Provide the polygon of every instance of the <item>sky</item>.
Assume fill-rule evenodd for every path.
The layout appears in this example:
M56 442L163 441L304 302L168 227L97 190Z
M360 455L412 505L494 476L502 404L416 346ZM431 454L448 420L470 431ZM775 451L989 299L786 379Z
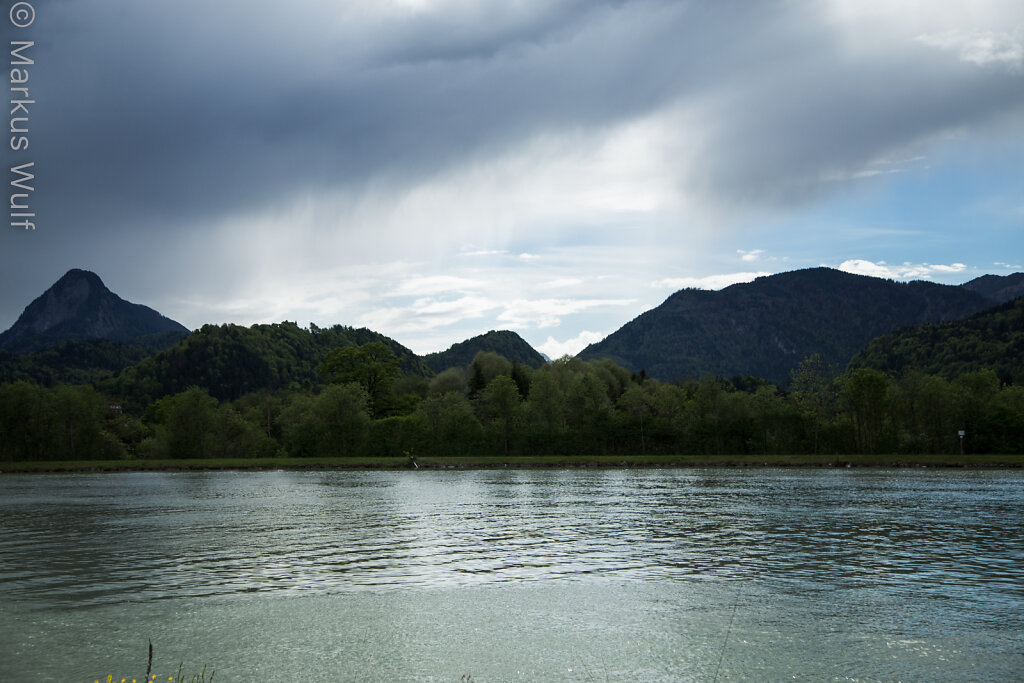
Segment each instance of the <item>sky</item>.
M72 267L95 271L122 298L149 306L193 329L208 323L272 323L366 326L425 354L492 329L513 329L550 358L580 351L685 287L717 289L761 275L823 265L863 274L958 284L983 274L1024 271L1024 5L1020 0L734 0L292 0L180 0L156 3L133 0L7 0L4 41L30 41L27 89L27 115L12 108L12 128L27 129L28 149L5 149L8 167L32 163L34 231L9 226L0 243L0 330L10 326L30 302Z

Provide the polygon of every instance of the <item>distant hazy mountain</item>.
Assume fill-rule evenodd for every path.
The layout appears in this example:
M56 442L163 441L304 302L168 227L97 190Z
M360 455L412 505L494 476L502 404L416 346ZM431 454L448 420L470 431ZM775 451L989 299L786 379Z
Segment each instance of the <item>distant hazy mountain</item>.
M902 283L824 268L813 268L758 278L754 282L734 285L719 291L688 289L672 294L663 304L637 317L607 338L584 349L578 356L587 360L608 358L632 371L646 370L647 375L669 381L683 377L754 375L787 385L791 370L806 356L816 353L840 369L875 337L909 325L965 318L991 306L993 302L983 294L967 288L920 281ZM979 288L989 290L988 282L981 282Z
M10 329L0 334L0 349L20 353L56 347L68 341L103 339L156 349L171 345L190 332L187 328L147 307L125 301L110 291L95 273L73 268L29 305Z
M496 353L511 361L537 368L541 367L545 362L545 358L517 334L511 331L492 331L453 345L446 351L429 354L423 357L426 362L435 373L439 373L449 368L457 367L462 368L469 366L479 351Z
M875 339L851 360L850 368L869 367L898 376L909 370L918 370L924 373L954 379L965 373L983 369L993 369L1005 383L1024 384L1024 296L963 320L912 326Z
M1007 276L991 275L985 275L963 284L962 287L981 294L997 303L1005 303L1024 295L1024 273L1015 273Z

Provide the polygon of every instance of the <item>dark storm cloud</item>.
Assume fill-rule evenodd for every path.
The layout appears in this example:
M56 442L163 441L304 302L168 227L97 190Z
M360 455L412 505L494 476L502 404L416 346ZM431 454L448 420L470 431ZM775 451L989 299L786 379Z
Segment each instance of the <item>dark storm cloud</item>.
M257 6L236 4L237 13L218 11L190 2L158 7L85 1L61 8L67 15L52 28L52 53L41 57L40 87L48 103L40 115L39 161L80 221L106 222L116 206L120 215L196 217L272 201L291 192L365 182L383 174L402 182L466 158L503 148L534 133L564 126L600 125L649 108L674 95L675 72L635 40L635 34L657 34L664 10L655 6L628 8L589 3L513 18L513 27L498 31L479 10L442 18L350 17L334 17L341 26L325 29L333 5L325 3L307 18L274 25L280 16L261 17Z
M547 3L525 3L516 12L482 11L472 2L443 13L367 15L329 3L292 8L287 16L254 3L127 3L86 1L55 6L48 30L49 51L40 57L39 87L48 105L40 108L39 165L48 169L50 188L71 215L56 217L59 224L71 219L92 229L155 219L195 219L271 203L291 193L377 181L407 182L464 161L509 149L536 134L601 127L656 110L668 103L726 85L759 44L769 50L779 28L793 32L772 5L718 3L692 8L677 2L579 2L549 7Z
M827 169L863 163L887 149L1020 103L1024 95L1011 74L961 64L951 70L936 68L937 54L908 43L903 54L883 53L848 61L832 47L834 36L810 7L799 3L740 3L620 2L518 3L510 10L487 3L462 3L441 12L403 13L376 3L295 3L286 10L252 2L133 3L83 0L51 6L45 55L40 53L38 159L68 216L94 230L124 222L196 219L271 203L294 192L359 185L371 181L407 182L455 164L508 149L536 134L601 127L687 100L706 103L710 120L693 150L700 161L696 184L728 199L797 195L808 177Z

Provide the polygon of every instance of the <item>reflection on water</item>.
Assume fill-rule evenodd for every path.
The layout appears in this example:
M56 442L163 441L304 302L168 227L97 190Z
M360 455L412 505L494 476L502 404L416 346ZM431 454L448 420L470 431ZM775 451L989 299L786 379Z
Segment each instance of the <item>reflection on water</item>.
M47 651L47 639L81 648L83 632L106 650L134 636L117 628L159 630L210 654L222 667L251 673L253 652L276 652L261 671L288 681L285 663L309 668L302 680L459 680L453 660L475 662L477 680L574 678L567 661L586 650L591 680L624 676L646 680L706 680L727 646L719 680L804 677L931 678L954 669L977 681L1024 676L1024 477L1014 472L718 470L512 471L459 472L305 472L4 476L0 483L0 608L15 616L0 631L0 679L15 680L34 666L40 680L68 680L60 670L33 660ZM352 677L331 678L326 662L345 667ZM161 621L188 610L188 628ZM365 645L350 652L336 644L355 637Z

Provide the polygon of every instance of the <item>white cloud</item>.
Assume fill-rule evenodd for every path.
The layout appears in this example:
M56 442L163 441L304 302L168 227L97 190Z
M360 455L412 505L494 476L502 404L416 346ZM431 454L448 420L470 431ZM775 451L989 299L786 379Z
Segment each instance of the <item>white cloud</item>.
M498 255L505 255L507 252L503 250L475 250L473 251L466 251L458 253L461 256L474 257Z
M539 287L543 289L559 289L572 287L583 284L584 280L580 278L569 277L567 278L561 278L545 282L540 284Z
M463 293L479 289L482 284L479 280L446 275L429 276L412 278L402 282L386 296L421 296L452 292Z
M1018 29L1013 32L982 30L968 31L957 29L934 34L919 35L915 38L916 42L946 51L957 52L960 60L982 66L996 65L1006 67L1017 74L1024 69L1024 29Z
M603 333L584 330L575 337L563 341L559 341L549 335L546 341L542 344L536 347L538 351L542 352L550 358L554 360L566 355L574 356L588 345L602 340L607 335Z
M330 268L307 268L282 277L265 268L257 267L244 279L219 284L216 288L182 290L178 296L159 306L161 312L174 311L172 316L187 326L195 328L207 323L234 323L246 325L291 320L301 324L312 322L325 326L340 323L349 323L367 309L381 304L380 293L416 264L404 261L394 261L342 266ZM282 258L286 258L287 248L282 248L278 253Z
M931 268L933 272L960 272L968 268L966 263L951 263L948 265L935 265L929 266L926 262L924 265Z
M741 255L741 260L747 262L752 262L760 259L761 255L766 252L762 249L756 249L748 251L738 249L737 253Z
M1018 271L1022 269L1022 265L1016 263L1016 265L1004 262L995 262L993 265L1004 268L1010 270Z
M513 328L538 328L553 327L560 324L562 316L578 313L590 309L608 307L624 306L634 303L634 299L543 299L533 300L519 299L505 304L505 309L496 319Z
M448 301L427 297L419 299L408 306L376 308L365 313L356 324L381 332L390 336L420 332L458 323L469 319L480 318L499 305L491 300L483 297L466 296L458 299Z
M850 273L898 280L921 279L929 279L934 275L938 274L942 275L962 272L967 268L966 264L956 263L947 265L922 263L917 265L906 261L901 265L890 265L883 261L874 262L862 259L853 259L842 262L838 269Z
M674 289L693 288L709 290L718 290L734 284L750 282L759 277L770 275L773 273L763 272L745 272L721 274L699 277L667 278L650 283L652 287Z

